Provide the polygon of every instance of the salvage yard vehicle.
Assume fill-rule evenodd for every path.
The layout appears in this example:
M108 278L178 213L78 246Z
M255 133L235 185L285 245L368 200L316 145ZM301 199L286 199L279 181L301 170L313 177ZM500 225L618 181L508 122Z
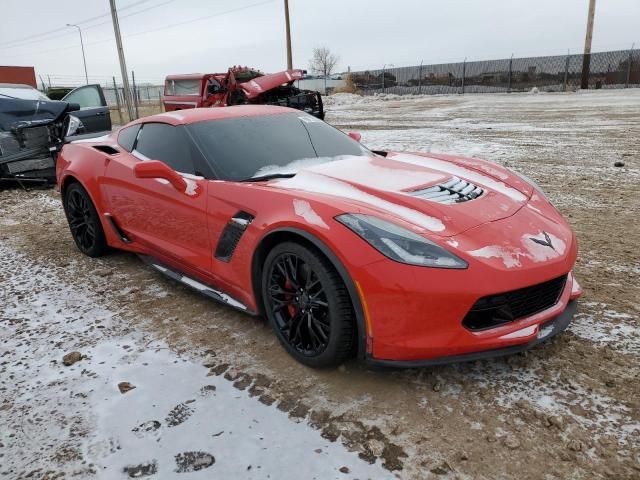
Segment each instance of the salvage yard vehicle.
M11 181L45 183L55 181L55 162L56 156L66 137L97 132L111 131L111 120L109 110L102 90L99 85L86 85L72 90L63 97L61 101L53 101L37 90L27 85L11 84L0 84L0 180Z
M376 366L422 366L492 357L522 351L556 335L568 327L582 291L572 272L577 253L577 241L570 227L533 181L489 161L438 154L371 151L361 145L359 133L344 134L315 117L296 110L271 106L239 106L220 109L193 109L156 115L137 120L107 136L65 144L58 159L57 181L72 236L80 251L95 258L114 248L138 253L155 270L233 308L268 319L282 345L297 360L311 367L333 366L355 355Z
M324 120L322 97L319 92L299 89L293 85L295 81L303 78L305 70L288 70L272 74L264 74L254 69L236 66L231 68L225 73L171 75L166 77L163 103L165 111L170 111L201 107L221 107L248 104L267 104L295 108Z

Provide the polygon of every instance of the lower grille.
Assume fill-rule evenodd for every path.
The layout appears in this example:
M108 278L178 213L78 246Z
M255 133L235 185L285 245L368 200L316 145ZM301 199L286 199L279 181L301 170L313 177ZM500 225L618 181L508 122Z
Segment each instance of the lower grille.
M530 316L550 308L558 302L566 284L567 274L552 280L532 286L500 294L483 297L476 302L463 320L463 325L470 330L482 330L494 327Z

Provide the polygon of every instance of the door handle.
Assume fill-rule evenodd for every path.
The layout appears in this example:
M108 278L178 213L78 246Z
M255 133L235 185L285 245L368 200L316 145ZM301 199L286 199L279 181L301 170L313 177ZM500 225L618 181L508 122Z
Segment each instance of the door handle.
M106 112L97 112L96 115L98 116L102 116L106 115Z

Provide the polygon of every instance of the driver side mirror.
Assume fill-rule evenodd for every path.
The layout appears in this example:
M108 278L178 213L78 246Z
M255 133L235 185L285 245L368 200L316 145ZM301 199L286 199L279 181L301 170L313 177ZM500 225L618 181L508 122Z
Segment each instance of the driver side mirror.
M348 132L348 136L354 140L358 142L362 141L361 140L361 134L358 132Z
M163 179L167 181L177 190L181 192L185 192L187 188L187 183L183 177L164 163L157 160L151 160L147 161L141 161L134 166L134 174L136 178L150 178Z

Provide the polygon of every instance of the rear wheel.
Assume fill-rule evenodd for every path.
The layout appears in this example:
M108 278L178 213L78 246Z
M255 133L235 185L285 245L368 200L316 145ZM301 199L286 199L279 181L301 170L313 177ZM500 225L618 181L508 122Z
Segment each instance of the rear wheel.
M73 183L65 191L63 202L64 208L72 236L78 248L85 254L92 257L97 257L106 254L108 249L103 229L97 212L86 190L78 183Z
M311 367L322 367L340 364L352 354L355 331L353 311L349 295L340 277L330 263L316 251L296 243L287 242L275 246L266 258L262 274L262 292L265 313L279 339L287 351L300 362Z

